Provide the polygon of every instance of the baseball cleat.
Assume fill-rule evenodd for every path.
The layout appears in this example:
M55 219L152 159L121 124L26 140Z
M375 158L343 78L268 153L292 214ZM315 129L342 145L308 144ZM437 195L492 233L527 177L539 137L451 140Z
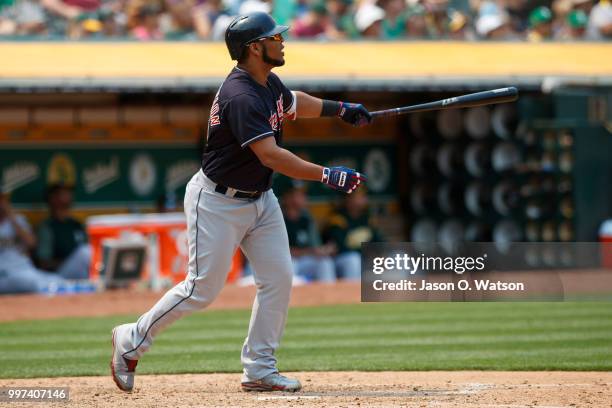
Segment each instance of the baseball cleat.
M285 377L276 372L269 375L261 379L243 382L241 384L242 391L248 392L252 391L261 392L277 391L294 392L299 391L302 387L300 382L298 380Z
M116 326L112 331L112 340L113 352L110 364L112 376L115 383L120 390L129 392L133 390L135 369L139 360L130 360L125 358L117 351L116 342L117 331L126 325Z

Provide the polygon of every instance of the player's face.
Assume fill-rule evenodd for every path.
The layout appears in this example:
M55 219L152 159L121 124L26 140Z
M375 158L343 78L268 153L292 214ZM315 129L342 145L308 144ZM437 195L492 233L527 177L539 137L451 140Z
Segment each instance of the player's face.
M71 190L65 189L57 190L50 200L50 203L53 208L60 209L66 209L70 208L72 204L73 196Z
M263 47L263 51L262 56L263 61L275 67L283 66L285 64L284 55L283 48L284 50L284 40L281 33L274 36L264 39L261 43Z

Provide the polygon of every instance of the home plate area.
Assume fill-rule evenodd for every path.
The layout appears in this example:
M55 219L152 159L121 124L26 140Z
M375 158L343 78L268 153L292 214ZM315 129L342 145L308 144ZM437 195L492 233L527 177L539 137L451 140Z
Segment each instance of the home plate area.
M281 406L318 407L340 406L345 407L393 407L398 406L421 407L484 407L517 408L530 407L553 408L594 407L612 407L612 373L604 372L494 372L472 371L431 371L427 372L309 372L285 373L300 379L303 385L303 391L296 393L245 393L240 390L240 374L230 374L137 375L135 390L131 393L123 393L116 389L110 377L85 377L7 380L0 380L0 387L69 386L71 399L67 405L80 406L113 407L122 405L133 407L220 407L224 406L241 407Z

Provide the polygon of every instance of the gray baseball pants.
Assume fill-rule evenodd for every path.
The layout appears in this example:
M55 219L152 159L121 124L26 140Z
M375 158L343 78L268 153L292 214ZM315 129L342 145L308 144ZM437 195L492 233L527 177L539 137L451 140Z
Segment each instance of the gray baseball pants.
M243 345L241 359L244 368L243 381L259 379L277 371L274 353L279 346L286 320L293 274L287 234L280 206L272 190L268 190L258 199L254 201L229 197L214 191L215 184L200 171L195 174L187 185L184 203L188 229L189 262L186 279L167 292L154 306L134 323L131 334L115 340L116 345L125 358L138 359L148 350L157 334L180 317L208 306L217 296L224 286L235 250L240 246L252 265L257 289L247 336Z

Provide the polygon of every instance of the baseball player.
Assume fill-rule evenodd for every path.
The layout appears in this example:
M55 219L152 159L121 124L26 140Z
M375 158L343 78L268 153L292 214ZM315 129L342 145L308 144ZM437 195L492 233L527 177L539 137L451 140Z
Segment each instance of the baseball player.
M135 369L138 361L163 329L184 315L204 308L214 300L224 286L234 252L240 247L253 266L257 292L247 335L241 353L243 368L242 389L246 391L297 391L302 387L298 380L285 377L278 373L275 356L285 325L293 273L287 234L278 201L271 189L271 179L274 171L296 179L319 181L334 189L347 193L354 191L365 177L356 171L345 167L324 167L301 159L281 147L283 122L286 118L336 116L358 127L371 123L371 115L362 105L318 99L301 92L290 91L271 70L284 64L282 33L289 29L285 26L278 26L268 14L257 12L237 17L228 27L224 37L231 57L237 63L219 89L212 104L208 126L207 144L203 154L202 167L187 184L184 205L188 229L189 262L186 279L167 292L154 306L134 323L117 326L112 331L113 352L111 363L112 378L122 391L133 390Z

